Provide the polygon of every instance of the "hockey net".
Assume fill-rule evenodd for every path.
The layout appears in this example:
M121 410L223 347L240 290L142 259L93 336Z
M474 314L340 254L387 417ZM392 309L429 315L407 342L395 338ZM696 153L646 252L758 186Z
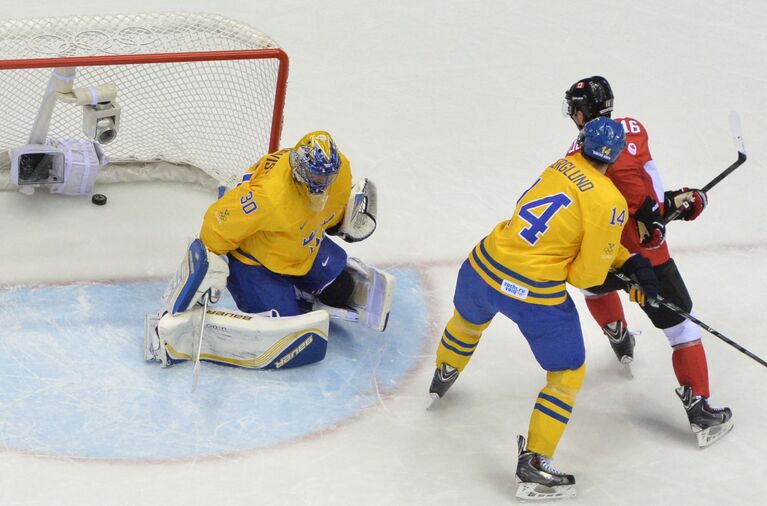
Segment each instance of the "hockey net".
M217 15L182 13L149 14L12 20L0 22L0 148L0 189L8 185L9 149L28 143L52 72L74 68L74 88L114 84L121 113L115 140L101 145L110 163L98 181L177 180L231 184L264 154L279 148L289 58L271 38L247 25ZM54 107L47 132L47 139L84 139L83 107L59 102ZM202 181L192 171L196 168L204 173Z

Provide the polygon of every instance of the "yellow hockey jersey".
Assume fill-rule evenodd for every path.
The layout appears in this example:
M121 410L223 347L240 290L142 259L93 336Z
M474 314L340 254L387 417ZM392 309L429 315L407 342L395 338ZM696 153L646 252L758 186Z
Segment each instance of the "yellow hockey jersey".
M245 173L240 185L226 193L208 209L204 217L200 238L209 250L217 254L230 254L240 261L250 265L262 265L273 272L286 275L303 275L308 272L315 259L326 230L341 222L351 191L352 176L348 159L339 152L341 163L338 176L327 190L328 197L323 209L318 212L313 211L305 188L293 179L289 158L290 149L284 149L263 157Z
M596 169L579 153L574 153L549 165L533 185L519 198L512 218L501 223L473 249L469 257L470 264L487 283L501 293L533 304L554 305L564 302L566 298L565 281L581 289L603 284L610 267L621 267L631 254L619 243L623 227L628 218L627 202L610 180Z

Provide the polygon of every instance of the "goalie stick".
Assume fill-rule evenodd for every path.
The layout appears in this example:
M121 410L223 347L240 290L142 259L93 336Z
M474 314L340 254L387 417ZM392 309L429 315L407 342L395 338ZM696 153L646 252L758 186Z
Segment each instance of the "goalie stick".
M730 131L736 146L738 153L737 160L719 174L702 188L701 191L706 193L746 161L747 156L743 138L742 129L739 115L736 111L731 111L729 117ZM664 218L664 223L669 223L678 217L684 210L680 208Z
M196 390L199 380L201 369L201 351L203 335L204 333L206 316L209 298L209 293L205 293L203 296L203 307L199 332L195 334L193 344L194 359L192 393Z
M664 306L673 312L697 325L762 365L767 367L767 361L754 354L734 341L724 335L695 317L686 312L676 305L668 301L659 295L653 299L647 298L648 302L656 301L659 304ZM610 274L616 277L630 286L637 286L637 283L627 276L619 272L611 270Z

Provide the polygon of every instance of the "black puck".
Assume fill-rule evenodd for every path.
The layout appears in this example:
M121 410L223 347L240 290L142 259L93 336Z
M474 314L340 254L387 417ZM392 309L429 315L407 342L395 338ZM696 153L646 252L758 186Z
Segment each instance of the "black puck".
M105 205L107 201L107 197L105 195L101 194L94 194L91 199L92 203L100 206Z

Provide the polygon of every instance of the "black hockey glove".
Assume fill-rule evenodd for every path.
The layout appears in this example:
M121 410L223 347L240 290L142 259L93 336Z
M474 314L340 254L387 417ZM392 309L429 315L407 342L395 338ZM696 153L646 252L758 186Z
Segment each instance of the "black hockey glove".
M659 205L652 197L648 196L632 217L636 220L641 245L648 249L655 249L661 246L665 240L665 234L666 230L663 218L660 213L660 209Z
M638 254L633 254L619 270L623 274L633 279L636 283L629 283L625 290L630 294L630 299L638 303L642 306L658 307L658 302L655 300L659 293L659 283L654 270L649 260L643 256Z
M707 194L700 190L684 187L678 190L665 192L664 197L664 217L669 217L673 215L675 220L681 219L687 221L695 220L702 212L705 208L707 204Z

